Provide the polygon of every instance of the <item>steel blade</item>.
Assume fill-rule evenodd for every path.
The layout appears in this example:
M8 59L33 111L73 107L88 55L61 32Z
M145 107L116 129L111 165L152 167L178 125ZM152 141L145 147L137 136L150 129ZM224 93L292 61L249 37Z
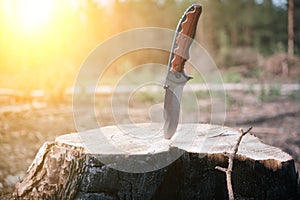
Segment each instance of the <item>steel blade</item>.
M171 79L167 79L167 81L165 87L166 93L165 91L164 112L164 117L165 121L164 126L164 136L166 139L170 139L174 134L177 128L178 123L179 121L180 109L180 105L183 89L186 83L189 79L188 77L183 77L185 76L178 77L179 74L173 74L171 71L168 77Z

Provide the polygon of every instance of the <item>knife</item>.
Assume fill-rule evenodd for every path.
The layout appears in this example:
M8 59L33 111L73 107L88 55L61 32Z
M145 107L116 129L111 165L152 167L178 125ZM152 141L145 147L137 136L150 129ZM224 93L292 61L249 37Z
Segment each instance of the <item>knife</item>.
M198 20L202 11L201 5L193 4L185 11L179 22L177 26L175 35L174 37L168 64L168 70L164 87L165 91L164 110L164 117L165 121L163 129L164 129L164 137L169 140L174 134L177 128L178 123L179 119L181 98L183 89L188 80L192 78L186 74L184 70L184 66L186 61L189 57L189 50L195 36L197 25Z

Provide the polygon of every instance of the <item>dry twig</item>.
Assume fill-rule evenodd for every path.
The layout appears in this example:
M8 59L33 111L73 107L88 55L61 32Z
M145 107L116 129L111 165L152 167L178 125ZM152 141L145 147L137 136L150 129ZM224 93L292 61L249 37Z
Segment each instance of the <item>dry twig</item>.
M243 129L241 129L241 133L233 149L233 152L228 154L224 154L229 157L228 162L228 166L229 167L225 168L218 166L216 166L215 169L216 169L225 173L226 173L226 179L228 192L229 200L234 200L234 195L232 187L231 175L233 167L233 161L236 155L241 141L243 137L244 136L251 131L252 127L251 127L246 131L244 133Z

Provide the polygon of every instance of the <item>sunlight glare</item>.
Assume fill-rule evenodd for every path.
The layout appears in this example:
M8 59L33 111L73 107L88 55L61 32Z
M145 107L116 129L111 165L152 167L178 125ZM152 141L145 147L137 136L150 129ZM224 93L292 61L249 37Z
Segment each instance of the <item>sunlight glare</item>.
M108 7L111 2L112 4L111 0L93 0L94 2L98 4L99 7Z
M31 29L41 25L49 20L51 16L52 8L51 4L49 1L45 0L32 0L28 1L27 0L25 5L23 0L23 4L24 5L20 4L19 11L19 15L21 22L25 29Z
M35 31L40 28L44 25L51 20L51 17L54 11L54 5L53 5L55 1L47 0L13 0L11 1L6 1L4 2L4 6L5 10L10 17L11 19L11 23L14 23L15 26L20 27L23 31L30 32Z

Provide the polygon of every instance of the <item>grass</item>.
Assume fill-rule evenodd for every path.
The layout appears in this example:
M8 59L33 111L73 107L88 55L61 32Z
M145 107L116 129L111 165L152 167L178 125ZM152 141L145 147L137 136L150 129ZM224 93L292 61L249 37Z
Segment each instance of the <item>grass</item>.
M277 99L281 96L280 87L281 86L269 86L271 87L267 90L263 87L262 86L260 91L259 98L262 101L273 101Z
M222 75L224 82L229 83L240 83L241 81L241 75L239 73L235 72L229 72L222 74Z
M134 95L135 97L135 98L138 102L145 103L156 103L163 102L163 95L159 93L142 92L138 92Z
M300 89L295 91L294 91L290 94L288 96L289 98L296 101L300 103Z
M183 94L182 98L181 107L182 105L182 110L185 111L191 112L193 111L197 111L198 109L197 99L196 95L191 92L192 93L187 93Z
M210 98L210 96L209 91L195 91L194 93L198 100L199 99L206 98Z

